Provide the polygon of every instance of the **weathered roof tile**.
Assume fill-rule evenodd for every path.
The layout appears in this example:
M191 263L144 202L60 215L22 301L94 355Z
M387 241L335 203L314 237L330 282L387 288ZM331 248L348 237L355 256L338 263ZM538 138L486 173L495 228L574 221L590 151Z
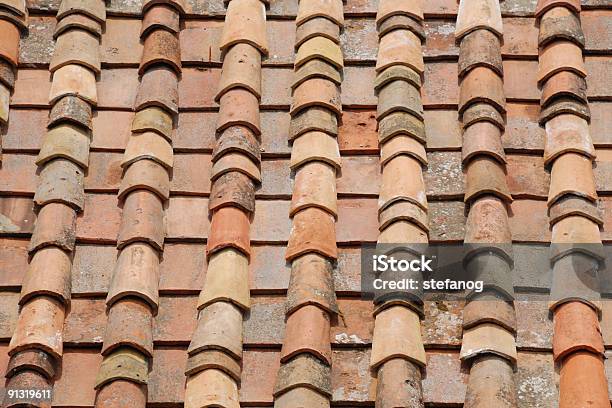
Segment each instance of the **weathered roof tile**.
M293 259L291 267L291 275L286 304L287 314L292 313L299 308L305 305L310 304L316 305L332 313L337 313L338 309L332 276L332 268L330 260L320 254L314 253L309 253Z
M338 135L338 118L330 109L314 106L300 112L293 116L290 122L289 133L289 140L292 140L305 133L311 131L319 131L327 133L334 136Z
M475 156L469 163L467 167L466 188L464 201L468 202L480 196L490 194L494 195L507 202L511 202L512 198L507 184L504 166L496 160L486 156Z
M291 205L290 216L294 216L297 212L309 207L316 207L321 208L337 217L336 182L336 173L334 168L325 163L314 161L305 164L296 171L296 173Z
M126 169L119 189L118 198L121 199L127 194L138 189L148 190L158 195L161 200L169 200L170 188L170 182L168 173L165 167L160 164L156 161L147 159L143 159L132 163Z
M207 245L207 253L209 257L214 253L225 248L234 248L240 251L249 257L251 253L249 232L250 226L249 215L245 212L235 207L228 206L219 208L213 215Z
M538 43L541 48L552 42L560 39L572 41L581 47L585 46L585 38L582 29L579 17L575 13L564 7L554 7L545 13L540 21Z
M378 132L379 142L383 143L389 139L397 135L404 134L414 137L424 143L426 142L425 127L424 122L413 115L399 110L398 112L394 112L382 118L378 124Z
M47 352L34 349L22 351L11 356L9 360L6 372L6 377L10 378L22 371L31 370L43 375L47 380L53 380L56 374L55 363L52 357Z
M42 207L39 212L30 244L28 249L31 253L38 249L52 245L63 249L69 252L74 250L76 235L75 231L76 227L76 214L75 209L61 202L50 202Z
M321 17L315 17L299 25L296 30L296 35L295 48L296 50L305 42L313 38L318 36L326 38L338 44L340 40L340 26L327 18ZM337 0L330 0L335 1Z
M50 354L55 358L60 359L63 352L62 335L65 314L64 307L60 302L53 298L46 296L36 296L22 306L14 333L9 346L9 355L28 349L40 349Z
M387 140L381 147L381 166L385 166L389 161L398 156L403 155L411 156L421 162L424 167L428 163L424 145L414 138L406 135L397 135L392 138Z
M503 36L503 27L499 2L496 0L462 0L459 7L455 35L457 41L461 40L464 36L472 31L479 29L486 29L501 37Z
M49 99L50 104L52 104L61 98L68 95L76 96L94 105L97 105L97 96L96 81L94 72L88 68L81 65L69 64L61 67L54 72Z
M574 153L566 153L559 156L553 163L551 173L551 182L548 199L548 205L549 207L557 200L566 195L570 194L586 198L592 201L596 200L597 196L591 160L583 155Z
M165 109L174 114L178 114L178 79L176 73L171 69L161 66L156 66L146 70L142 77L135 103L135 108L137 111L147 107L156 106Z
M70 302L71 282L71 270L72 264L69 254L57 247L53 246L49 246L40 249L34 253L27 270L22 287L20 302L21 304L25 303L35 296L44 295L55 297L66 305ZM55 222L61 222L59 219Z
M83 14L95 19L101 23L104 23L106 19L106 9L104 1L100 0L62 0L59 6L57 17L58 21L72 13Z
M475 103L485 102L493 106L503 114L505 111L505 96L502 78L492 70L486 67L478 66L469 71L462 80L460 88L459 103L459 112L462 113L471 105Z
M604 370L604 362L602 356L591 353L587 351L581 351L571 354L566 358L561 366L560 373L559 388L560 392L559 397L559 408L566 408L589 405L605 407L609 402L607 382Z
M122 347L116 349L104 358L101 364L95 380L95 388L98 389L106 384L120 379L127 380L142 384L147 384L149 377L149 373L148 362L143 354L129 347Z
M548 165L561 155L569 152L580 153L592 159L595 157L595 150L592 143L589 132L589 127L587 121L582 118L575 115L567 114L561 114L546 122L545 126L547 135L544 153L544 162Z
M102 31L101 24L97 21L83 14L71 14L58 21L53 34L53 38L55 39L63 33L67 31L75 29L87 31L98 37L102 37Z
M216 143L213 149L212 156L212 161L214 162L218 160L224 155L230 152L239 152L251 158L255 163L259 163L261 160L261 152L260 143L253 132L249 128L242 126L233 126L223 130L217 137Z
M296 20L296 25L299 26L312 19L319 17L324 17L332 21L341 27L344 23L343 4L341 0L305 0L299 4Z
M514 337L512 333L496 324L490 323L484 323L474 327L464 330L461 351L461 360L467 360L482 354L495 354L507 359L512 363L516 362L517 355Z
M140 34L141 38L145 37L147 35L152 31L158 29L162 29L167 30L173 33L178 34L180 30L179 21L179 14L175 8L164 4L159 4L151 6L144 15L143 21Z
M580 215L589 219L601 226L603 223L603 214L602 209L587 199L581 197L569 195L558 200L549 208L549 215L550 225L552 226L562 219L569 216L576 215Z
M379 230L381 231L385 229L394 222L402 220L411 222L420 228L425 231L429 231L427 212L417 205L411 202L405 201L399 201L390 205L379 213Z
M27 16L28 12L26 6L26 2L22 0L3 0L2 5L4 7L19 15L24 17Z
M293 217L293 224L287 247L285 258L290 261L302 255L309 253L317 253L333 259L337 258L335 222L334 217L328 212L316 207L310 207L297 212Z
M550 79L545 82L542 88L542 93L540 102L541 106L545 106L555 99L560 97L573 98L586 104L587 102L587 96L586 92L587 88L586 80L573 72L567 71L561 71L550 77Z
M399 244L404 243L415 244L428 243L428 234L425 230L411 222L401 219L390 224L380 232L377 242L379 244ZM401 249L402 245L392 248L395 249Z
M198 309L201 309L215 302L223 301L232 303L244 310L248 310L251 305L249 288L248 265L248 258L240 252L232 248L226 248L212 254L208 262L205 285L200 294L198 301Z
M163 247L165 232L163 214L163 207L162 200L155 194L148 190L135 190L127 195L124 202L120 228L117 239L117 247L122 248L131 243L138 242L148 243L157 249L161 251Z
M395 358L385 362L379 367L377 375L376 396L376 403L385 408L395 407L399 406L412 404L418 406L423 400L423 392L421 384L421 368L416 364L403 358Z
M225 408L240 408L237 384L229 375L224 372L217 369L206 369L191 376L187 379L185 393L185 408L195 408L211 406L217 406Z
M423 120L423 108L421 100L420 89L408 82L403 80L396 80L388 83L381 88L378 93L377 120L380 120L386 116L394 112L401 111L407 112L416 117Z
M96 403L105 408L120 408L132 404L140 406L146 404L147 396L146 387L141 384L126 380L118 379L107 384L99 390L96 396Z
M214 162L211 173L211 180L214 181L220 176L229 172L240 172L252 178L254 182L261 183L261 172L257 164L249 157L239 152L228 152Z
M485 406L509 407L518 406L518 398L514 373L512 365L506 360L492 355L476 358L471 367L466 393L465 402L466 406L478 406L479 403Z
M226 373L233 378L236 382L240 382L241 368L240 363L226 353L221 351L211 349L201 351L188 357L185 373L188 376L192 376L202 371L212 369L216 369Z
M419 37L424 44L426 36L422 22L416 20L412 17L405 15L394 15L387 18L379 25L378 30L378 36L381 37L394 30L401 29L409 30Z
M339 169L341 164L339 148L335 138L326 133L315 131L310 131L294 139L291 154L290 167L294 170L307 163L314 161L324 162L335 168Z
M52 73L64 66L71 64L81 65L92 70L98 75L101 70L101 66L99 48L99 41L98 37L85 30L76 29L67 31L57 37L55 49L53 56L51 60L49 69Z
M420 38L415 35L412 31L401 29L390 31L380 39L377 61L376 64L376 72L380 72L389 67L395 65L404 65L413 69L421 75L423 75L424 69L423 57Z
M472 124L464 130L462 152L462 161L466 163L476 156L481 155L488 155L502 163L506 163L506 158L501 139L502 133L498 126L488 121L481 121Z
M130 136L121 165L124 168L137 161L147 159L155 161L168 169L172 169L174 162L172 147L168 141L157 133L146 131L147 132L133 134Z
M144 0L142 6L142 13L145 14L153 7L159 5L167 5L175 9L182 15L189 11L184 1L185 0Z
M293 388L286 392L276 397L274 401L276 408L293 408L297 406L302 406L312 408L325 408L329 407L329 398L326 396L312 389L308 388L302 386L302 387Z
M137 133L150 131L154 131L165 137L171 142L172 136L172 129L173 123L172 116L159 107L153 106L137 111L133 119L131 130Z
M0 18L0 37L3 39L0 43L0 57L8 62L15 67L18 65L19 53L19 43L20 35L18 27L11 22Z
M295 311L287 317L285 336L281 352L281 363L285 363L296 356L303 354L309 354L319 359L326 364L331 365L331 346L329 338L330 324L330 317L328 313L315 305L305 305Z
M253 212L255 209L255 190L254 183L250 176L238 171L229 171L216 178L212 186L209 204L209 210L213 211L226 206L235 206L247 212Z
M154 65L164 64L175 70L179 75L181 71L181 59L179 41L177 36L172 32L162 29L158 29L150 32L146 37L144 41L144 45L142 57L139 69L141 75L150 67Z
M546 107L541 110L539 120L540 125L543 125L550 120L559 115L568 114L572 114L582 118L589 122L591 119L591 115L589 106L576 100L563 97L553 100L547 107Z
M153 354L152 323L152 313L149 305L136 297L125 297L114 302L108 311L108 318L104 337L104 341L101 353L106 356L118 348L126 346L134 348L151 358Z
M468 302L463 311L463 327L467 329L482 323L492 323L497 324L515 334L517 328L515 311L512 303L507 301L504 297L493 292L484 292Z
M198 352L207 349L219 349L224 351L237 360L242 360L242 344L243 332L242 313L240 309L231 303L222 301L217 301L206 306L200 310L200 315L197 326L188 349L189 355L193 355Z
M331 377L331 368L314 357L307 354L302 354L297 356L287 363L281 366L278 373L277 380L274 389L274 394L277 398L281 394L295 388L303 387L312 389L324 395L331 396L332 392Z
M591 307L581 302L568 302L556 307L554 314L554 321L553 352L555 360L561 359L569 354L579 350L589 351L596 354L602 354L604 351L604 346L597 314Z
M568 71L573 72L582 77L586 77L587 73L582 54L582 49L573 42L564 40L560 41L555 41L545 46L540 53L537 81L541 85L555 74L562 71Z
M261 56L260 51L248 44L237 44L228 50L224 57L222 75L219 84L219 90L215 97L215 101L219 102L222 95L232 88L244 88L251 92L260 99L261 97Z
M418 314L408 308L401 306L393 306L377 314L374 329L374 335L372 343L372 353L370 363L371 367L377 367L384 362L394 358L405 358L425 367L426 361L425 352L420 334L420 319Z
M500 130L504 130L505 125L505 121L501 113L489 103L474 103L462 112L462 122L464 129L478 122L484 121L489 122L497 126Z
M290 113L293 117L298 113L307 108L316 106L328 109L335 113L336 115L340 115L342 110L339 87L334 82L321 78L312 78L298 85L294 91L292 104Z
M12 90L15 84L15 76L14 67L6 60L0 57L0 82Z
M83 187L84 174L82 169L78 165L71 161L62 158L58 158L45 164L40 172L39 183L34 198L34 202L38 205L42 206L52 202L58 202L66 204L82 211L85 199Z
M379 211L381 211L390 205L395 202L404 200L415 203L425 210L428 208L423 177L421 169L421 163L412 157L406 156L397 156L391 160L386 164L383 172L381 186L378 203Z
M73 126L69 124L63 124L49 129L45 136L38 156L35 163L39 166L57 158L63 158L74 162L84 168L88 168L90 138L89 134L79 127Z
M538 0L536 8L535 13L536 18L540 18L545 12L555 7L564 7L576 13L580 13L581 9L581 5L580 0Z
M490 31L485 29L478 29L466 35L461 42L459 57L459 77L463 77L472 69L479 66L487 67L496 72L499 76L503 76L503 70L500 41L498 37Z
M127 297L134 297L139 298L148 303L152 310L156 313L158 305L159 256L156 250L148 244L136 242L127 246L120 251L113 271L106 301L108 307L112 307L112 305L118 301Z
M217 120L217 131L222 131L231 126L244 126L252 130L258 137L261 133L259 106L259 100L256 95L244 88L232 88L224 93L220 99L220 108Z
M314 59L321 59L331 64L340 71L344 67L342 52L338 44L328 38L321 36L316 36L305 41L300 45L295 58L295 67L297 68Z
M395 15L406 15L420 20L424 20L423 11L423 3L419 1L399 0L401 1L393 0L381 0L378 5L376 20L378 25L385 21L385 19Z
M67 96L62 98L53 105L49 117L48 127L52 127L58 124L66 122L82 126L90 130L92 126L92 109L90 105L80 98L73 96Z
M247 43L259 49L262 54L266 55L268 52L268 47L266 35L266 25L265 7L263 3L258 0L236 0L230 2L228 6L225 21L223 32L220 42L220 47L223 51L227 51L230 46L240 43Z

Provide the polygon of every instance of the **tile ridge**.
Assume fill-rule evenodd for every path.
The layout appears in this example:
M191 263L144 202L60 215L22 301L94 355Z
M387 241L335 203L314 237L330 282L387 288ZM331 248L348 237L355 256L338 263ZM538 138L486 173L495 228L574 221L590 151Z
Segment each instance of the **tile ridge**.
M517 361L516 337L516 316L513 302L514 294L511 276L513 267L512 238L508 215L508 206L512 199L506 180L506 157L501 140L505 126L505 110L504 75L501 53L503 30L499 1L494 0L460 0L455 36L459 46L459 113L463 126L462 161L466 175L465 203L468 210L464 243L464 265L468 278L484 282L484 290L480 293L469 293L464 311L462 344L459 358L470 365L465 402L466 407L479 405L513 407L518 406L517 391L513 372Z
M338 213L337 204L336 179L341 163L337 138L342 109L339 90L342 80L344 58L339 43L344 20L342 0L304 0L299 2L296 23L295 61L289 139L292 144L290 166L295 175L289 218L293 220L285 257L291 265L291 274L286 303L286 328L280 356L280 365L273 393L275 407L289 407L302 406L317 407L328 406L332 396L331 379L332 353L330 339L331 326L338 313L332 275L333 265L338 256L335 226Z
M34 199L38 214L28 249L30 260L24 279L19 303L21 307L16 327L9 346L8 388L31 384L44 389L52 388L62 361L64 319L71 301L71 278L72 260L75 247L77 213L84 211L84 196L83 179L88 166L92 110L97 102L95 59L90 56L98 53L100 37L92 34L87 42L79 45L79 53L75 53L74 46L66 43L65 38L78 29L67 27L56 40L54 56L56 67L49 67L53 74L49 102L52 107L47 133L44 138L36 163L40 171L39 180ZM5 0L0 5L8 9L15 17L10 20L2 20L2 24L14 24L16 31L20 23L25 24L27 11L21 2ZM4 66L0 72L0 89L5 90L13 87L14 72ZM1 47L3 63L12 56L7 52L16 47L11 65L17 66L18 35L14 45ZM97 8L105 4L98 0L91 0L74 9L73 15L83 14L88 6ZM11 400L6 406L22 405L23 401ZM103 19L93 23L99 28ZM2 35L3 40L11 40L10 36Z
M0 10L3 14L3 18L0 21L0 124L0 130L6 129L9 119L10 101L15 85L15 78L17 73L19 58L20 31L27 31L27 24L28 12L26 7L25 0L2 0L0 3ZM0 139L0 163L2 160L2 142Z
M421 93L424 72L422 44L424 39L422 2L411 1L395 2L385 0L379 3L377 17L379 44L374 85L378 100L376 115L381 158L382 178L378 203L379 236L377 241L379 250L396 254L400 251L396 245L416 245L428 243L428 206L422 168L427 166L425 125ZM374 298L374 325L370 366L378 378L376 389L376 406L406 406L423 407L423 391L421 383L426 364L426 357L421 332L421 319L424 315L422 293L391 292Z
M553 357L560 366L559 393L559 406L563 408L588 404L595 406L609 406L609 397L606 376L603 364L604 350L600 325L601 311L599 287L597 283L584 285L584 268L596 268L603 257L600 228L600 215L593 171L595 153L589 129L590 115L584 78L587 74L583 54L585 40L580 21L580 2L573 0L539 0L536 10L536 17L539 23L539 83L542 89L540 125L546 130L545 163L550 167L551 179L548 199L549 217L552 232L550 256L553 267L550 307L554 320L553 341Z
M119 395L135 407L145 407L153 353L153 319L159 307L159 286L160 260L163 254L165 233L164 210L169 201L170 175L174 164L172 146L172 130L178 114L178 82L181 72L178 30L179 15L183 10L180 2L163 1L149 1L143 7L144 19L142 24L141 37L144 45L139 72L141 78L134 108L135 114L121 166L124 170L117 199L122 203L121 222L117 239L118 254L106 300L107 316L105 335L101 353L103 357L95 382L96 396L95 406L106 406ZM164 12L160 18L158 12L161 8ZM156 24L149 24L152 18Z
M219 105L216 127L216 142L213 150L209 207L211 221L207 244L208 266L204 285L197 303L198 321L187 351L185 407L218 406L238 408L242 369L243 339L243 315L249 312L251 304L248 273L251 254L250 239L251 222L255 209L255 187L261 183L261 138L260 109L262 73L261 64L267 53L265 2L257 0L233 0L228 4L220 45L223 56L222 71L215 100Z

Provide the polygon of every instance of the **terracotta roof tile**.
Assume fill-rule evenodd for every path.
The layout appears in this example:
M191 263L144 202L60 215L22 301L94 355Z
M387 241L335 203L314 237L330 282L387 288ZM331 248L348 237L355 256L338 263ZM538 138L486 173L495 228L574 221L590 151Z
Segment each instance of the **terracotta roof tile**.
M420 162L412 157L402 155L394 158L386 164L383 172L382 181L378 203L380 212L393 203L399 201L407 201L415 203L425 210L428 208Z
M557 222L566 217L574 215L580 215L593 221L599 225L603 225L602 210L594 203L584 198L570 195L570 196L565 197L558 200L549 208L550 225L552 226Z
M126 380L118 379L107 384L98 391L95 402L100 408L121 408L131 404L138 406L142 406L146 404L146 388L141 384Z
M316 305L332 313L337 313L338 309L332 278L332 269L330 261L323 256L315 253L309 253L294 259L291 265L292 270L290 283L287 295L287 301L286 305L288 315L304 305L311 304Z
M554 101L548 106L541 110L539 122L542 126L548 121L559 115L566 114L572 114L582 118L589 122L591 121L591 115L589 106L577 101L574 99L565 98L561 97Z
M602 357L585 351L579 351L568 356L563 363L560 370L559 391L559 408L568 408L583 405L599 406L604 407L609 404L609 400L607 383L604 371L604 363Z
M461 40L464 36L470 32L481 28L489 30L500 37L503 37L503 31L500 7L499 2L492 0L471 0L461 2L458 11L455 37L457 41Z
M481 248L486 250L478 251L479 247L474 251L466 256L464 261L466 272L473 279L477 281L482 281L485 288L494 291L509 300L514 299L514 292L513 281L511 273L512 257L512 251L507 249L509 245L489 245ZM468 293L468 297L475 296L474 292Z
M249 262L247 257L240 252L232 248L226 248L211 255L208 263L205 283L198 300L198 309L201 309L215 302L223 301L232 303L244 310L248 310L251 306L251 302L249 290L248 269Z
M381 232L376 243L383 244L397 244L406 243L415 244L428 243L428 237L427 232L411 222L403 220L398 220L391 224L383 230ZM393 249L397 249L401 247L396 247Z
M40 166L57 158L63 158L74 162L84 168L88 168L89 158L90 135L81 128L68 124L64 124L52 128L47 132L42 143L41 149L35 163Z
M286 363L296 356L303 354L309 354L319 359L323 362L329 365L331 364L331 346L329 341L330 321L330 317L327 312L314 305L305 305L292 313L287 318L285 333L285 338L281 352L281 363Z
M222 301L218 301L210 304L201 309L198 324L190 343L188 350L189 355L193 355L198 352L207 349L219 349L227 353L237 360L241 360L242 352L242 311L234 305L230 303Z
M193 408L211 406L218 406L226 408L239 408L239 401L237 384L229 375L224 372L217 369L206 369L188 378L186 383L185 398L185 408Z
M485 244L510 243L512 238L509 224L508 223L508 216L505 203L498 197L488 195L484 195L474 201L471 205L466 224L465 243L476 243ZM477 244L476 248L480 247Z
M158 195L160 199L165 200L169 199L170 189L170 180L166 169L156 161L145 159L134 162L128 166L122 179L117 198L122 199L126 194L139 189L148 190Z
M587 87L585 79L573 72L567 71L562 71L550 77L550 79L545 82L542 88L541 106L545 106L556 99L561 97L566 98L572 98L584 103L587 104L587 98L586 91Z
M308 21L317 17L325 17L341 27L344 25L343 3L339 0L327 0L323 1L317 0L307 0L299 5L296 21L296 26L300 26Z
M341 70L344 66L342 52L339 45L335 42L326 37L320 36L316 36L305 41L300 45L295 57L295 67L297 68L314 59L320 59L331 64L338 69Z
M494 292L485 292L470 301L465 307L463 311L463 326L465 330L483 323L494 323L516 334L517 326L515 311L512 303L508 302L503 296Z
M158 305L159 257L157 251L147 244L137 242L127 246L120 251L113 271L106 301L108 306L111 306L118 301L127 297L136 297L141 299L148 303L152 310L156 313Z
M318 36L326 38L334 42L339 43L340 33L340 26L329 19L324 17L315 17L303 23L297 27L296 34L295 49L297 49L306 41ZM337 0L332 0L333 2Z
M55 50L50 63L50 71L54 72L65 65L72 64L82 65L92 70L97 74L101 72L101 67L99 51L99 41L96 36L87 31L77 29L66 31L57 37Z
M181 69L181 59L179 42L178 38L175 34L163 29L158 29L150 32L146 37L144 41L144 48L142 58L139 69L139 74L143 74L149 67L160 64L166 65L173 69L180 75Z
M274 389L274 396L278 396L292 389L302 387L311 389L329 397L332 393L331 376L331 368L314 357L307 354L300 354L287 363L281 366L277 378L277 382Z
M582 50L579 46L572 42L563 40L561 41L555 41L545 46L542 50L540 54L538 77L538 84L542 84L556 73L563 71L568 71L573 72L584 78L587 74L582 54Z
M194 375L204 370L215 369L222 371L229 375L238 383L240 382L241 368L240 363L223 351L211 350L204 350L193 355L188 358L185 373L188 377Z
M53 75L53 80L49 97L50 103L52 104L61 98L68 95L77 96L89 103L95 105L97 104L97 96L96 81L94 72L88 68L81 65L71 64L62 66L55 71Z
M413 403L415 407L423 403L423 392L421 384L421 370L419 366L410 361L400 358L395 358L385 362L378 370L378 379L376 389L376 403L384 407L400 406L409 403Z
M31 350L27 350L14 354L9 360L6 372L6 377L10 378L22 371L34 371L45 377L48 380L52 380L56 374L53 358L47 353L43 351L33 349Z
M489 68L480 66L474 68L468 72L461 82L459 101L459 112L463 113L471 104L483 102L493 105L501 113L505 113L505 97L502 78Z
M500 130L504 130L505 125L505 121L500 112L494 107L488 103L474 103L462 112L462 119L463 127L466 128L478 122L489 122L497 126Z
M400 306L394 306L381 312L376 315L376 320L374 331L372 354L370 362L372 367L376 367L388 360L395 358L405 358L418 364L424 366L426 362L425 352L418 328L420 325L420 320L418 314L407 308Z
M0 83L0 124L4 125L8 123L9 117L10 90L10 89L3 84Z
M387 18L379 25L378 34L379 37L382 37L393 30L402 29L408 30L412 32L420 38L422 42L425 42L426 35L423 26L422 22L416 20L412 17L405 15L394 15Z
M289 130L289 140L292 140L306 132L313 131L319 131L327 133L334 136L338 135L338 120L335 114L331 111L325 108L324 108L314 106L293 116L291 119Z
M499 38L495 34L488 30L484 29L478 29L468 34L462 39L459 56L459 77L463 77L472 69L480 66L489 68L496 72L499 76L503 76L503 69L501 51Z
M417 19L418 20L423 20L423 6L421 2L413 2L405 0L398 1L396 0L383 0L379 2L376 19L377 24L381 24L386 19L395 15L406 15Z
M261 130L259 108L259 101L256 95L246 89L240 88L234 88L224 93L220 99L220 108L216 126L219 132L224 130L231 126L243 126L251 129L257 137L261 134Z
M419 74L410 68L402 65L394 65L381 72L377 75L374 83L374 87L377 95L381 88L394 81L399 80L405 81L413 85L417 88L420 88L422 84Z
M13 376L7 379L6 384L6 389L29 389L52 390L51 386L45 378L37 372L32 370L25 370L17 373ZM18 403L9 405L7 400L5 407L10 408L16 407ZM47 408L51 406L46 401L46 406L41 404L41 408Z
M379 230L382 231L394 222L402 220L404 221L408 221L414 224L424 231L429 232L429 223L426 211L414 203L406 201L399 201L390 205L379 213Z
M53 38L55 39L62 34L68 31L75 29L87 31L98 37L102 37L102 30L100 22L85 15L81 14L71 14L64 17L56 24L53 34Z
M22 284L20 304L25 303L34 297L44 295L52 297L56 297L61 301L67 305L70 301L71 282L70 277L72 264L70 256L63 250L54 246L49 246L40 249L34 253L31 260ZM59 224L62 220L56 219L55 221Z
M136 190L127 195L124 202L121 223L117 240L117 247L120 249L131 243L140 242L148 243L160 251L163 249L165 230L163 218L163 204L160 198L155 194L147 190Z
M20 35L18 27L11 22L0 18L0 33L3 40L0 44L0 57L16 67L18 65L19 51L19 43Z
M553 352L555 360L561 359L570 354L576 351L581 350L589 351L596 354L602 354L604 350L604 346L597 314L591 307L581 302L568 302L556 307L554 314L554 322L555 324L553 342Z
M88 129L92 129L92 108L86 101L74 96L67 96L62 98L54 104L49 115L49 120L48 127L52 127L61 123L67 122L82 126Z
M110 382L118 380L127 380L142 384L147 384L149 375L148 370L148 363L144 355L137 351L129 347L122 347L116 349L105 357L102 362L95 381L95 388L98 389Z
M289 262L296 258L309 253L316 253L333 259L337 259L336 234L334 217L326 211L315 207L310 207L298 212L293 216L293 225L290 236L285 257Z
M209 257L215 252L225 248L231 247L240 251L249 257L251 252L249 235L250 226L249 215L236 207L222 207L213 214L207 246L207 253Z
M409 30L400 29L389 32L380 39L379 48L376 64L376 72L380 72L389 67L396 65L404 65L423 75L424 69L423 57L421 49L421 42L419 37Z
M552 42L560 39L572 41L584 49L585 39L581 26L580 18L572 11L564 7L555 7L544 13L540 21L538 43L541 48Z
M513 201L508 188L504 167L498 161L486 156L477 156L469 162L467 167L466 188L464 200L468 202L480 196L490 194L494 195L507 202Z
M517 392L512 365L504 359L493 355L489 355L474 360L470 370L470 374L465 399L465 404L469 406L476 406L479 404L483 404L487 406L494 406L507 407L518 406L518 399Z
M142 13L146 14L151 8L157 5L164 4L174 8L182 15L189 11L184 1L185 0L144 0L142 7Z
M174 114L178 114L178 79L176 73L172 70L162 66L158 67L156 66L146 70L142 77L135 103L135 108L137 111L147 107L156 106L165 109Z
M70 252L74 250L75 238L76 214L74 209L62 203L57 203L53 202L43 206L39 212L30 243L28 249L31 253L43 247L53 245Z
M324 162L335 168L339 169L341 165L341 160L338 146L335 138L325 133L317 131L310 131L294 139L291 155L290 167L294 170L307 163L314 161L319 161Z
M515 363L517 358L515 342L513 334L505 329L493 323L483 323L472 328L464 330L461 352L461 360L467 360L482 354L494 354L509 360L510 362Z
M541 18L542 14L554 7L565 7L572 11L576 13L580 13L581 9L581 5L579 0L539 0L536 7L535 14L536 18Z
M106 19L106 10L104 2L99 0L62 0L58 9L57 19L60 20L68 15L75 13L83 14L95 19L101 23L104 23Z
M379 120L393 112L404 111L413 115L420 119L423 119L423 107L421 101L420 93L419 89L407 81L401 80L396 80L388 83L381 88L378 93L377 120Z
M223 60L223 70L219 87L219 91L215 97L215 101L219 102L222 95L232 88L245 88L259 98L261 98L261 56L260 51L248 44L236 44L227 51Z
M406 112L401 111L390 114L381 119L378 125L378 130L379 142L382 143L395 136L401 134L405 134L415 138L424 143L426 141L425 137L425 126L422 120Z
M25 2L21 0L3 0L3 6L9 10L19 15L20 16L27 16L28 13Z
M211 180L215 181L220 176L229 172L240 172L250 177L254 182L259 183L261 182L261 172L256 163L254 163L252 159L242 153L234 152L230 152L225 154L214 162L213 165L211 175Z
M178 34L180 30L179 21L179 14L174 7L164 4L158 4L150 7L144 15L140 34L141 38L146 36L152 31L158 29L168 30L170 32Z
M340 115L342 109L340 97L340 91L338 87L334 82L321 78L312 78L298 85L294 90L293 101L290 113L292 117L305 109L312 107L320 107L328 109L337 115Z
M134 348L147 356L152 357L153 353L152 324L152 318L150 306L146 303L135 297L125 297L115 301L108 311L108 317L102 350L102 355L107 355L120 347L126 346Z
M15 85L15 75L14 68L7 60L0 58L0 82L8 87L8 88L13 89Z
M156 132L170 140L172 139L172 127L173 123L172 116L162 109L158 107L153 106L138 111L134 116L131 127L132 132L138 133L143 132L152 131Z
M551 173L551 182L548 200L549 207L557 200L566 195L570 194L584 197L592 201L596 200L597 196L591 160L583 155L574 153L566 153L559 156L553 163Z
M260 142L249 128L242 126L233 126L228 128L227 128L218 135L215 146L213 147L212 160L214 162L221 158L224 155L231 152L238 152L248 156L255 162L261 162L261 153Z
M466 128L463 135L462 159L465 164L479 155L486 155L491 157L502 163L506 163L506 158L501 139L501 132L499 127L487 121L477 122Z
M83 209L84 202L83 179L84 175L82 169L72 161L59 158L45 164L40 173L39 183L34 198L34 202L38 205L42 206L52 202L59 202L73 207L79 210Z
M209 204L209 209L212 211L227 206L236 206L247 212L253 212L255 208L255 189L254 184L250 177L241 172L234 171L230 171L223 174L216 179L212 186Z
M576 252L553 260L553 278L551 287L549 309L553 310L563 304L574 301L583 302L595 310L600 311L600 306L599 301L600 295L598 283L594 281L594 275L589 271L593 271L597 264L597 259L591 254L580 253ZM591 249L595 246L591 244Z
M562 155L566 153L571 152L582 154L593 159L595 155L595 150L591 141L588 124L586 120L575 115L567 114L562 114L555 117L546 122L545 126L547 135L546 144L544 152L544 156L545 164L549 164Z
M336 188L336 173L333 167L317 161L313 161L305 164L296 171L294 187L292 199L290 216L294 216L298 212L306 208L313 207L320 208L328 212L337 217Z
M266 35L266 28L265 7L263 3L258 0L236 0L230 2L227 9L223 33L220 43L220 47L223 51L227 51L231 46L240 43L246 43L258 48L265 56L268 52L268 47Z
M62 338L62 331L65 313L63 305L55 299L45 296L36 296L22 306L14 333L9 346L9 355L12 355L20 351L28 349L39 349L49 353L55 358L60 359L63 351Z
M154 132L146 131L147 132L132 134L129 139L121 165L124 168L140 160L150 159L156 162L168 169L172 169L174 162L172 147L167 139Z
M426 166L428 162L424 146L418 141L410 136L402 135L396 135L381 146L381 166L385 166L389 161L401 155L404 155L412 157L420 161L423 166Z
M294 388L280 395L275 399L274 403L277 408L292 408L297 406L301 406L313 408L325 408L329 406L329 399L325 396L318 392L309 388L303 386L301 387Z

